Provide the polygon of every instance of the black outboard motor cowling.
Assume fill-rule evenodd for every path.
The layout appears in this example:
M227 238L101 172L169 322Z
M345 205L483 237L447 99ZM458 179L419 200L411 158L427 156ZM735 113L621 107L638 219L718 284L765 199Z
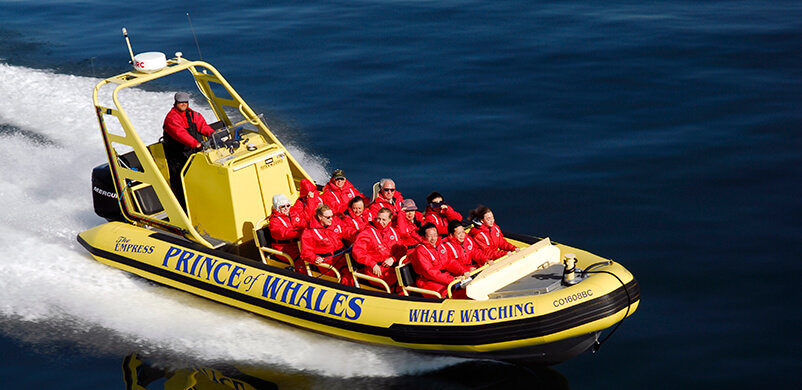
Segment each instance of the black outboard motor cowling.
M118 201L118 195L115 189L111 171L107 162L94 168L92 172L92 185L94 210L97 215L109 221L124 221Z

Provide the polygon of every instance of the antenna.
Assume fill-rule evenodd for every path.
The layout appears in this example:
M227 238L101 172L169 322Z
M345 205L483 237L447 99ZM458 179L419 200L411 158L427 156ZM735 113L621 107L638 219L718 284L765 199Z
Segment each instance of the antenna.
M131 46L126 27L123 27L122 30L128 49L129 53L131 57L131 65L135 64L134 55Z
M203 60L197 37L193 26L191 20L189 12L187 12L186 15L188 19L193 35L196 45L199 55L199 60Z

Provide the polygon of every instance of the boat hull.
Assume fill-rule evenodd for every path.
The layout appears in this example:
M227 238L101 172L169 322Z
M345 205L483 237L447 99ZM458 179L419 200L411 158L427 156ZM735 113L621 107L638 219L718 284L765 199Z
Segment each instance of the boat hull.
M120 222L109 222L79 234L78 240L98 261L159 283L298 327L357 342L405 348L433 354L548 364L559 363L585 351L595 343L599 332L612 326L636 310L639 300L639 287L631 274L615 262L597 269L617 275L594 274L576 285L545 294L477 301L465 299L439 299L393 295L356 288L267 265L234 254L208 248L177 236ZM579 267L588 266L602 258L582 252Z

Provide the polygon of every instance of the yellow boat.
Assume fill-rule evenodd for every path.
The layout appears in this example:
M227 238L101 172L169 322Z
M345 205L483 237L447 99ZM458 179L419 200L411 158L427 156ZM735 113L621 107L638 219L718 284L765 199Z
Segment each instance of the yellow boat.
M572 247L529 236L507 233L509 240L522 249L472 273L472 278L449 286L448 297L414 287L414 275L408 262L396 268L404 294L393 294L370 276L354 271L357 286L347 286L309 266L302 272L291 271L286 255L270 248L262 232L271 211L271 197L279 192L297 200L300 179L312 179L257 115L213 66L203 61L191 61L178 54L170 60L160 53L144 53L134 58L135 69L103 80L94 88L93 99L109 162L93 170L94 211L110 221L79 234L77 239L98 261L170 287L175 288L301 328L352 341L453 356L554 364L598 346L601 332L620 323L638 308L640 288L632 275L618 263ZM162 142L144 144L119 100L121 90L176 74L189 74L216 117L216 132L204 144L203 150L191 156L181 171L186 205L186 212L172 192ZM451 298L451 291L463 287L468 299Z

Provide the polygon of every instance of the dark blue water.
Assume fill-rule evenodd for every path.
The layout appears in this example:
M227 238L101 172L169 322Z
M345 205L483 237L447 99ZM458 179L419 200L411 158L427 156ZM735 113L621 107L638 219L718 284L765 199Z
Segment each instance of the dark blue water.
M227 2L194 1L190 6L162 3L111 5L104 1L0 3L0 58L10 66L100 79L126 70L127 53L119 28L126 26L133 39L134 51L182 51L187 58L199 58L186 15L190 11L203 58L217 67L255 110L265 113L272 128L286 142L302 149L327 170L341 167L364 193L380 177L393 177L400 191L419 202L434 189L462 212L481 202L492 207L502 228L571 244L623 263L641 282L642 306L596 354L587 354L543 372L517 371L519 381L507 381L509 369L482 365L481 376L500 379L490 387L550 386L563 378L570 388L738 388L799 387L799 294L795 280L802 270L802 203L799 196L802 167L802 4L797 1L507 2L445 1ZM3 313L1 349L7 367L1 372L11 387L121 387L120 363L124 355L95 347L81 347L80 337L54 337L38 342L25 337L14 311ZM471 364L419 375L406 373L370 381L332 377L339 387L420 385L428 380L448 388L472 387L460 379L478 372ZM0 135L36 137L37 129L18 124L11 111L0 111ZM155 87L168 92L182 86L165 84ZM3 105L13 105L14 96L0 96Z

